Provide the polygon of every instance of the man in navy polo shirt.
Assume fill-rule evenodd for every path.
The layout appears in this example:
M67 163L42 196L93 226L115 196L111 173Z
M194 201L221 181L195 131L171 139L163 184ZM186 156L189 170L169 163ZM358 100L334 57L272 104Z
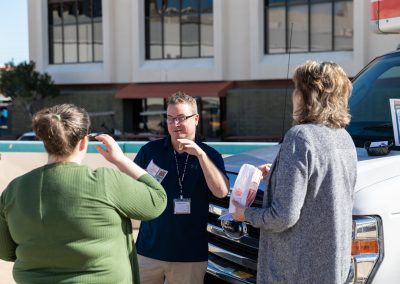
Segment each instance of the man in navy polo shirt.
M141 223L138 238L136 244L139 261L141 283L163 284L166 279L169 284L202 284L206 272L208 255L207 234L206 228L207 224L208 206L210 194L223 199L227 194L229 185L221 155L211 147L195 139L196 127L199 122L196 100L192 97L182 92L178 92L169 97L167 104L167 121L169 136L163 139L152 141L142 147L135 158L135 163L144 168L163 185L167 193L168 200L167 207L160 217Z

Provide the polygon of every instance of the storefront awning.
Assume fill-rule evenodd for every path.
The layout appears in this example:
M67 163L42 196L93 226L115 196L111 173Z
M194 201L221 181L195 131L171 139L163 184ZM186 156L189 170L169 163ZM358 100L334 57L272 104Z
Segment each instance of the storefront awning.
M206 82L184 83L133 83L121 88L116 94L116 98L125 99L157 98L165 98L178 91L182 91L194 97L225 97L225 91L233 86L233 81L223 81L221 82Z

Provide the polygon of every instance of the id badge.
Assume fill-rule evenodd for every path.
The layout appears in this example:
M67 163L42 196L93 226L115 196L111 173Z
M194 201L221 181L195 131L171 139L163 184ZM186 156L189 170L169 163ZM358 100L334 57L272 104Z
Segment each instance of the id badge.
M147 172L152 176L160 183L161 183L168 173L169 172L159 167L151 160L149 164L146 169Z
M185 198L181 199L179 198L175 198L174 201L174 214L190 214L191 212L191 199L189 198Z

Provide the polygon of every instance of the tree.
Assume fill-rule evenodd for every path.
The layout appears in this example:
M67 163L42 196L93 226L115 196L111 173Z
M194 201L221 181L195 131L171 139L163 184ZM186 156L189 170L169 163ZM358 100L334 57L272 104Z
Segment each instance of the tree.
M15 66L13 62L6 63L4 69L1 73L0 80L0 92L13 99L13 103L21 105L27 112L31 118L33 114L43 103L46 98L53 97L59 95L59 90L54 84L54 82L49 74L45 73L42 74L35 70L35 62L31 61L29 63L23 62Z

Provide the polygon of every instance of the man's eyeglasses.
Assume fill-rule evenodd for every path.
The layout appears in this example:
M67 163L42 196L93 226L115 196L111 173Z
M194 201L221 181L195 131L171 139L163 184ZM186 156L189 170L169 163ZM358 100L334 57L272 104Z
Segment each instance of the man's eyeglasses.
M191 114L193 115L185 116L169 117L168 116L166 120L167 124L182 123L188 119L196 115L197 114Z

